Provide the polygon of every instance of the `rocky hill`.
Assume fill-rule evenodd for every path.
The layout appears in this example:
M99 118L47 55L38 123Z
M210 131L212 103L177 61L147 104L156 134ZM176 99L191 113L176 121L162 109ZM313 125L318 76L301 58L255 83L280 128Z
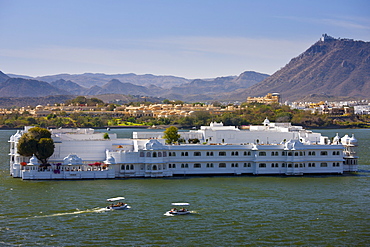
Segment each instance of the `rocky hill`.
M343 98L353 99L360 98L369 98L370 92L370 42L357 41L346 39L337 39L324 35L322 39L313 45L300 55L294 58L283 68L261 82L256 84L245 90L239 91L231 94L230 97L237 98L245 98L249 96L263 96L270 92L280 93L284 100L301 100L302 98L309 99L309 97L338 99Z

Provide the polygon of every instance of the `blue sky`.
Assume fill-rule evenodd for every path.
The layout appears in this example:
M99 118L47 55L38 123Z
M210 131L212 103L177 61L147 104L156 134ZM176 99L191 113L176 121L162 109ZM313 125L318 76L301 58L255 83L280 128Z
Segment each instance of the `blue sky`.
M38 76L65 73L78 74L87 72L112 74L127 73L181 76L187 78L206 78L239 74L248 70L271 74L287 64L291 58L296 57L319 39L323 33L336 37L370 41L370 1L366 0L279 0L181 0L98 0L0 0L0 70L4 72L32 76Z

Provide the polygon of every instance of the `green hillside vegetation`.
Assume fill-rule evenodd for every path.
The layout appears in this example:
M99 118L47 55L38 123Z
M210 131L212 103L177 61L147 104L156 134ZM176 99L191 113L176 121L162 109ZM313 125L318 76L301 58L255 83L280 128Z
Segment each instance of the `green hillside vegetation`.
M173 116L166 118L155 118L146 116L137 118L131 117L112 118L112 117L103 113L96 115L89 115L83 112L79 112L68 114L62 111L58 111L45 117L34 117L27 112L22 114L16 113L0 116L0 125L4 128L22 128L25 126L49 127L53 128L66 127L95 127L99 128L119 126L148 126L175 125L182 128L187 128L198 127L211 124L209 122L223 122L224 125L238 126L261 125L266 117L272 122L290 122L294 125L299 125L308 128L366 128L370 127L370 116L366 115L348 115L344 117L337 118L322 114L312 114L309 112L301 110L292 110L287 106L258 104L257 102L250 104L244 104L237 111L225 113L221 115L213 115L208 112L195 112L192 116L186 117ZM113 110L115 106L111 104L109 107Z

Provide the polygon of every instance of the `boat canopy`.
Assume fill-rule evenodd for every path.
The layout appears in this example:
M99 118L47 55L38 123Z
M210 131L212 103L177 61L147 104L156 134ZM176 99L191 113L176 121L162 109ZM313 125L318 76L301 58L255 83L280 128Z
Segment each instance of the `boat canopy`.
M191 204L187 203L172 203L173 206L188 206Z
M106 200L110 202L111 202L126 199L123 197L114 197L116 198L110 198Z

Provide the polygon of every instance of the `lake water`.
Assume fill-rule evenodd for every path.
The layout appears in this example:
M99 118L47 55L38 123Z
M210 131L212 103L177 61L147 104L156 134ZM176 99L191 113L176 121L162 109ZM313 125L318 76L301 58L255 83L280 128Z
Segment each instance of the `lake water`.
M15 131L1 130L0 138L0 246L160 246L164 245L177 246L338 246L370 245L370 130L318 130L324 134L333 137L337 131L341 135L354 133L361 146L358 150L360 156L358 173L349 175L288 177L272 176L189 177L181 178L63 181L23 181L9 176L8 154L9 150L8 139ZM162 215L172 207L170 202L189 202L194 214L182 216L170 217ZM125 195L126 201L132 208L128 210L106 211L102 209L106 204L106 198ZM129 136L132 130L113 129L120 137Z

